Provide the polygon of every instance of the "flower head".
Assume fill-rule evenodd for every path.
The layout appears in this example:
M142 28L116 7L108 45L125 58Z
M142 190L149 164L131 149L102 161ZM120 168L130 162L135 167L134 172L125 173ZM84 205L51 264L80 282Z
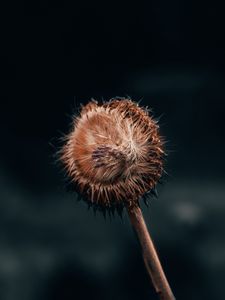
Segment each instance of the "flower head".
M156 121L152 118L147 110L139 107L138 104L128 99L120 99L116 98L100 104L96 101L92 101L82 108L80 115L74 118L72 131L67 137L66 142L61 152L61 159L72 182L88 202L101 208L116 208L125 206L137 206L141 197L146 193L155 187L163 172L163 160L164 152L162 139L159 134L159 127Z

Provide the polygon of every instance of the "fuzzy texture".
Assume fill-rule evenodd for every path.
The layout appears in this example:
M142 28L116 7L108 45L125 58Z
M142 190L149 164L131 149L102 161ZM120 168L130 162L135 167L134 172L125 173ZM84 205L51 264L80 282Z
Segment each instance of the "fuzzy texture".
M60 157L65 167L70 179L75 186L77 190L89 203L102 208L124 207L125 205L130 207L139 205L140 198L149 191L153 191L163 172L163 159L164 155L163 142L158 132L159 127L150 115L148 110L140 108L138 104L128 99L116 99L100 104L96 101L92 101L82 108L80 115L74 118L72 131L66 138L66 143L62 149Z

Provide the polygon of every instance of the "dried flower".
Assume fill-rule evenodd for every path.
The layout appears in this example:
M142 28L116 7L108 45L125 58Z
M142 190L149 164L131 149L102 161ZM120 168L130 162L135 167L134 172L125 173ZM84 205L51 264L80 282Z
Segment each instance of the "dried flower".
M159 127L154 119L149 114L149 110L141 108L134 102L129 99L117 98L100 104L96 101L92 101L82 108L80 115L74 118L72 132L66 137L66 143L62 149L61 154L61 159L72 182L88 202L101 208L115 208L127 206L130 207L139 205L139 200L145 193L154 189L163 172L163 160L164 152L162 139L159 134Z
M137 234L141 246L145 265L148 273L152 280L153 285L161 300L175 300L172 292L163 270L144 220L139 204L139 200L149 191L154 191L155 186L162 175L163 171L163 157L164 155L162 139L159 134L157 122L150 116L148 111L139 107L138 104L128 99L120 99L116 98L102 104L92 101L81 109L80 116L74 118L72 132L66 137L66 143L62 149L61 154L61 159L72 182L84 198L95 208L100 208L104 214L106 209L110 212L116 209L120 215L122 207L126 206L127 211L132 225Z

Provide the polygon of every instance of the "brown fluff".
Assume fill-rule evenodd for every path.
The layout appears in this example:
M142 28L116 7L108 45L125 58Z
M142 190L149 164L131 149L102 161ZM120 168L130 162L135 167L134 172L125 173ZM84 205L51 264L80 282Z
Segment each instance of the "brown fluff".
M114 99L99 105L97 101L92 101L82 108L79 116L74 118L72 132L66 137L66 143L62 149L61 154L61 159L71 180L75 185L80 193L93 205L104 208L111 208L125 205L130 207L139 205L139 199L147 192L154 188L163 173L163 155L164 157L163 143L158 131L159 127L150 115L148 111L139 107L138 104L128 99Z

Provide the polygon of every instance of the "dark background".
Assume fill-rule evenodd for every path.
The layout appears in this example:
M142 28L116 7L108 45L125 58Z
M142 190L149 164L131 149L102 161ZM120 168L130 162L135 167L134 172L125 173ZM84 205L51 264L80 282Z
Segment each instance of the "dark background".
M166 166L169 176L165 185L159 187L159 200L152 199L150 208L143 207L145 218L148 224L170 283L178 300L208 300L212 299L221 300L225 298L225 172L225 141L224 137L225 97L224 81L225 61L225 23L223 6L215 2L177 1L154 1L130 3L120 2L61 2L44 0L37 3L30 1L13 3L9 2L1 9L1 77L0 132L1 139L0 160L0 300L69 299L157 299L145 271L139 247L125 213L122 221L118 218L106 220L99 214L95 217L92 211L87 211L85 203L76 201L76 195L65 190L63 175L55 163L54 155L59 145L59 138L69 131L72 114L80 103L87 103L92 97L98 100L128 95L133 99L153 108L154 116L160 117L161 133L167 138L168 161Z

